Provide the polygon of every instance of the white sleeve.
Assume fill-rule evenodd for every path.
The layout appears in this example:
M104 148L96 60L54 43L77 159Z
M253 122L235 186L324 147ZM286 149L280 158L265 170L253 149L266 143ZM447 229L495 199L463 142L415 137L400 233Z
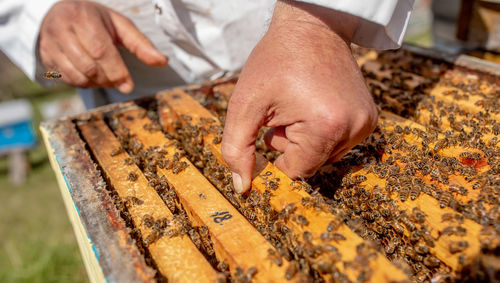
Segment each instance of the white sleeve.
M378 49L386 49L397 48L401 45L411 12L414 0L315 0L297 0L299 1L317 5L350 14L359 18L360 22L353 38L353 43L364 47L368 47Z
M37 53L37 44L40 27L45 16L48 11L58 0L0 0L0 48L30 79L34 80L37 68L41 68Z

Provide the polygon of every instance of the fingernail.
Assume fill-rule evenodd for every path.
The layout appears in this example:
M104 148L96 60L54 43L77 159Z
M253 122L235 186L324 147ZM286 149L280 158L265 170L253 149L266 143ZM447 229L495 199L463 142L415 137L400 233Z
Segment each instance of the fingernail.
M159 58L165 58L165 55L160 52L161 51L155 50L155 56Z
M162 61L168 61L166 60L167 58L164 54L159 51L154 49L155 50L151 50L153 51L153 56L158 57L156 58Z
M123 83L118 86L119 91L123 93L127 93L127 94L131 92L132 90L132 85L130 83L126 82Z
M242 193L244 189L241 176L238 174L233 172L232 175L233 180L233 184L234 188L237 193Z

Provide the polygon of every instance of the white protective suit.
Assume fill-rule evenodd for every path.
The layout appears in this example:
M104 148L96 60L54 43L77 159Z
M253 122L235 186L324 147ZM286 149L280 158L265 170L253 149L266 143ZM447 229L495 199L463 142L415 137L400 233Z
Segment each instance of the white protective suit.
M240 70L254 46L264 34L270 21L275 1L267 0L233 0L229 1L215 0L98 0L98 2L112 8L130 18L136 25L153 43L159 50L169 57L169 65L162 68L146 66L125 50L120 50L126 64L136 85L134 91L128 95L124 95L115 89L93 89L81 90L83 100L88 108L110 103L134 99L141 96L153 94L157 91L188 83L212 79ZM37 43L38 33L45 14L57 0L0 0L0 49L31 78L43 84L48 83L40 76L45 71L37 54ZM396 48L400 46L413 4L413 0L300 0L310 3L347 13L360 18L360 23L354 35L353 42L359 45L379 49Z

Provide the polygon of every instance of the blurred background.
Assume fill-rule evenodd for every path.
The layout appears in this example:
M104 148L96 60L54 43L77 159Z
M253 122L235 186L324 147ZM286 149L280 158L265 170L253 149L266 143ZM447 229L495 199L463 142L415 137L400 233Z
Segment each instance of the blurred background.
M0 216L0 282L87 282L87 278L70 223L67 217L55 177L47 158L47 154L38 129L39 123L44 120L84 111L83 106L75 90L63 85L57 85L51 88L43 88L32 82L18 69L14 66L4 54L0 52ZM27 123L33 127L22 127Z
M87 282L87 277L73 233L71 225L67 217L55 177L48 160L38 128L41 121L79 113L85 111L75 89L57 83L52 88L43 88L32 82L10 62L7 57L0 53L0 244L0 282ZM475 1L443 0L438 1L424 0L416 0L410 24L407 31L405 42L457 53L466 51L470 54L493 60L498 53L480 49L488 44L495 49L495 37L481 37L474 29L474 13L468 13L467 7L459 9ZM459 24L457 18L461 14L469 17L466 24ZM460 31L466 40L457 41L456 36L460 28L465 29ZM488 26L488 15L484 16L480 24ZM467 39L468 34L475 34L471 38ZM499 25L494 23L493 29Z

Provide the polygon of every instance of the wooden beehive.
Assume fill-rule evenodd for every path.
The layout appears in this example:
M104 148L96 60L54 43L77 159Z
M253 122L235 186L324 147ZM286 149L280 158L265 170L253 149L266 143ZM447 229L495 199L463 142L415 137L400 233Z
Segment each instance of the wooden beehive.
M339 163L326 166L306 182L292 180L270 163L278 154L266 149L260 137L257 143L258 153L251 193L244 196L233 194L230 173L220 153L220 138L228 100L237 78L230 78L162 92L151 98L99 108L82 115L45 123L41 128L50 157L91 281L158 281L167 280L188 282L233 281L279 282L290 281L364 281L381 282L398 281L499 280L500 190L498 137L500 130L499 88L500 69L495 65L468 57L450 58L408 46L409 51L376 53L356 50L357 58L372 93L381 110L378 127L368 139L345 156Z

